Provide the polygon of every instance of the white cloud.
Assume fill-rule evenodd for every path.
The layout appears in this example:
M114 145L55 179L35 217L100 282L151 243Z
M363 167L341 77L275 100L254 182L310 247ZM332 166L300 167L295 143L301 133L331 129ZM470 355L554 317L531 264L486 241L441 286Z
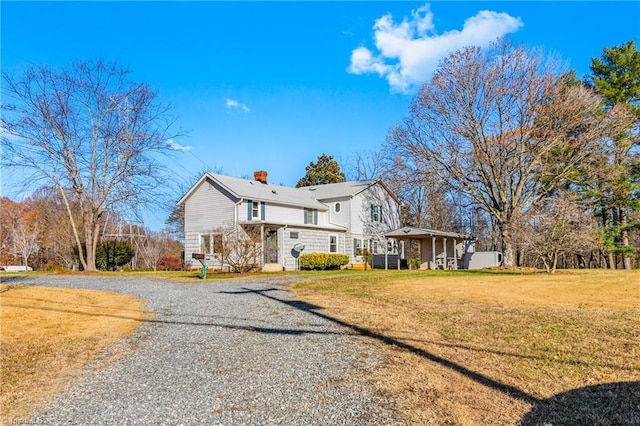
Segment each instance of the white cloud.
M176 151L187 152L191 151L192 147L190 146L185 146L177 143L172 139L168 139L167 142L167 147L172 150Z
M238 111L238 110L246 113L250 112L250 109L244 104L236 100L228 98L226 98L225 106L226 106L228 112Z
M375 44L378 54L363 46L357 48L352 51L350 65L346 71L355 74L375 73L387 80L393 92L409 92L430 77L440 61L450 53L466 46L485 46L496 39L516 31L524 25L520 18L515 18L505 13L483 10L465 20L462 30L453 30L440 34L436 33L429 4L426 4L411 12L411 18L404 18L402 22L395 23L391 14L384 15L376 21L373 27Z

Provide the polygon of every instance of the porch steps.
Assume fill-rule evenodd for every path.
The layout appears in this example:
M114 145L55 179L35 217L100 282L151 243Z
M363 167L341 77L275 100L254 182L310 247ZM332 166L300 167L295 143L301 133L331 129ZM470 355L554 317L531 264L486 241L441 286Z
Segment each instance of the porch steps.
M372 269L371 266L363 262L358 262L360 263L353 263L351 264L349 269L356 270L368 270ZM366 269L365 267L366 265Z

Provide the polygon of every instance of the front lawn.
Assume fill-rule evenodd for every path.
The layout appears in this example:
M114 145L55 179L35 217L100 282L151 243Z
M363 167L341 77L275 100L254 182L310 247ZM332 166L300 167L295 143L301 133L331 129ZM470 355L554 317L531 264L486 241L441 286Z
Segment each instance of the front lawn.
M294 291L302 300L324 308L322 312L373 338L385 353L386 361L372 378L380 392L395 403L406 422L416 424L512 424L575 423L577 418L581 424L640 423L640 318L640 271L590 271L560 271L555 274L515 272L429 271L372 271L315 280L311 277L295 286Z

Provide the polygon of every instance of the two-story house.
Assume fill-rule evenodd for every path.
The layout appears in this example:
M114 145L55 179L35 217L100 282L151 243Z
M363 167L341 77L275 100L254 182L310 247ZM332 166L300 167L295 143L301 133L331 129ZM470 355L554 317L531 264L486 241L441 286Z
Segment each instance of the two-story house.
M240 232L253 230L255 235L259 235L260 257L259 262L264 268L292 270L296 269L296 258L302 246L304 253L339 253L348 255L352 262L359 262L366 251L374 254L396 249L383 237L385 233L400 227L400 201L381 180L356 181L296 188L267 183L267 172L259 171L254 174L254 180L238 178L206 172L178 203L185 206L185 260L195 267L200 264L192 259L192 253L204 253L207 264L213 267L224 267L224 260L219 256L225 229L234 229Z

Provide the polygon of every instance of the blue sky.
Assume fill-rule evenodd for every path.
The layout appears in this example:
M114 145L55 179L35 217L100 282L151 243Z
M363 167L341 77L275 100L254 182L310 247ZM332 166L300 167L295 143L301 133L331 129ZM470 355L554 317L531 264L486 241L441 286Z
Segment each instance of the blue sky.
M269 172L269 182L294 186L308 164L324 152L346 165L356 152L378 151L390 128L404 117L415 90L448 52L470 44L483 44L505 34L518 43L539 47L562 57L581 76L588 74L591 58L601 56L603 49L634 39L640 41L640 2L462 2L205 2L1 2L1 70L15 73L30 65L67 66L71 61L97 58L115 61L130 68L134 80L148 82L164 101L173 104L178 126L189 134L173 141L175 160L168 163L178 182L186 184L194 173L205 168L245 178L261 168ZM2 182L2 194L16 199L24 196L11 188L22 187L5 178ZM163 211L145 215L148 227L159 228L167 215Z

